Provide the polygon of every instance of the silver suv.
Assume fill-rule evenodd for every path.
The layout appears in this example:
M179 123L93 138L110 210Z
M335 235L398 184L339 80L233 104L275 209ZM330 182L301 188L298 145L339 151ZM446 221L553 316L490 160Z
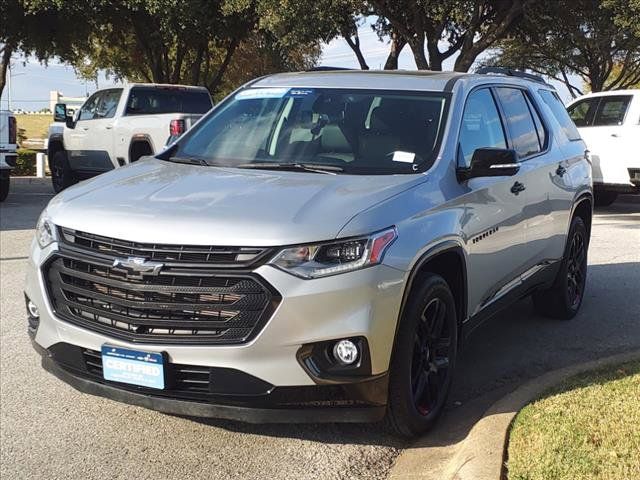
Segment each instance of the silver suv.
M29 331L45 369L81 391L174 414L235 419L250 422L364 422L384 419L400 434L411 436L427 431L443 408L461 346L471 330L504 306L532 293L537 311L564 320L575 316L583 299L593 202L591 168L583 142L552 86L509 70L503 74L319 71L273 75L254 81L231 94L166 151L67 189L52 200L38 222L25 289Z

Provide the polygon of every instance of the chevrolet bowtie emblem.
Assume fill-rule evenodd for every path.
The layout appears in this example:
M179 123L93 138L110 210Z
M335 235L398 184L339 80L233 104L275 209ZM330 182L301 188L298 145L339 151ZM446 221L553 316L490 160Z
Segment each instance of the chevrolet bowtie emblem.
M142 257L130 257L126 258L118 258L114 259L112 266L118 268L126 270L129 277L134 278L141 278L144 276L155 276L159 275L161 269L163 268L164 264L159 262L150 261Z

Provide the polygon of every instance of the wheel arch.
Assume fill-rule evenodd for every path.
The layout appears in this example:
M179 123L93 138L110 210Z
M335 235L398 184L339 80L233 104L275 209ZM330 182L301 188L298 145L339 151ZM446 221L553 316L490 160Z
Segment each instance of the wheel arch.
M419 283L421 278L428 273L432 273L442 276L448 284L454 296L456 304L456 312L459 329L467 316L468 306L468 288L466 255L462 246L457 240L447 240L431 247L419 257L412 267L406 282L400 307L395 331L392 358L395 352L397 333L402 320L408 299L414 286ZM458 335L458 343L461 344L464 335ZM454 268L450 268L453 262Z
M577 197L573 205L569 223L569 227L573 219L578 214L584 221L587 228L587 232L589 239L591 234L594 199L590 193L584 193Z
M151 155L153 155L155 151L153 141L151 137L147 134L134 134L131 138L128 150L128 155L129 163L136 161L139 157L134 160L133 157L134 152L134 148L144 145L146 145Z

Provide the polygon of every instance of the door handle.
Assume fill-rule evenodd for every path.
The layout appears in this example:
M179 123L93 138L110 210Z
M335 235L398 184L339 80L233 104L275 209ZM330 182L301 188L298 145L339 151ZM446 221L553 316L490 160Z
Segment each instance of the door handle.
M109 125L105 126L105 129L112 129L113 127L113 125Z
M566 172L567 172L566 168L563 165L559 164L555 172L558 176L563 177Z
M82 128L84 131L88 131L89 129L89 127L84 127Z
M612 137L618 138L620 136L616 133L612 133L611 136Z
M525 185L521 183L516 181L513 185L510 190L514 195L517 195L526 189Z

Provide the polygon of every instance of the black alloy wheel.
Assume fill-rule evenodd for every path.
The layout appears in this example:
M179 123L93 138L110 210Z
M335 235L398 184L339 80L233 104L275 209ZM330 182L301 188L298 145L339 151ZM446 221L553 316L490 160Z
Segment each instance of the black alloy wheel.
M426 416L437 408L442 401L446 388L448 378L450 374L449 370L451 350L451 335L449 331L449 326L445 320L447 307L443 300L435 296L425 307L418 321L415 335L413 357L411 368L411 381L412 391L415 408L421 415Z
M456 306L453 294L448 284L440 275L425 272L416 282L407 299L397 332L389 372L389 394L385 421L391 432L404 437L413 437L423 434L433 426L444 408L451 385L456 362L458 339L458 326Z

